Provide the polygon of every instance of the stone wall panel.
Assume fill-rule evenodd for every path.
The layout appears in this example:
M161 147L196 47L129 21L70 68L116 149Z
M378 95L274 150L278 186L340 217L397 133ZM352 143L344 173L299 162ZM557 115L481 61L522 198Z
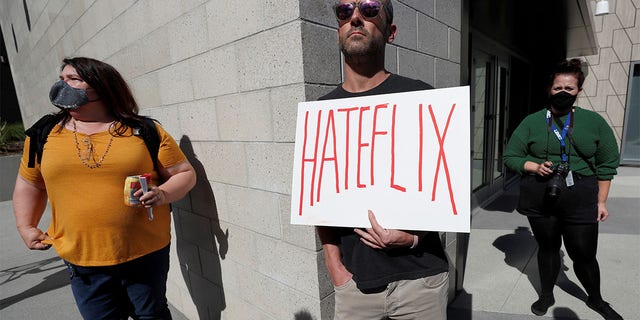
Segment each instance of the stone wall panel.
M22 1L0 1L0 21L25 126L29 126L44 114L56 111L48 99L48 91L58 76L63 57L88 56L110 63L125 77L137 99L141 114L156 118L181 146L200 174L196 188L184 199L174 204L171 257L167 296L170 302L189 319L281 319L300 318L327 319L332 317L333 287L325 267L320 244L313 226L290 225L290 198L297 109L298 102L315 99L331 90L343 80L343 67L336 34L337 23L330 1L304 0L250 0L243 2L208 0L87 0L83 1L27 1L31 24L28 28ZM458 27L454 4L437 9L434 1L396 1L396 17L400 30L397 42L388 46L386 64L389 70L434 84L450 86L456 78L447 78L439 72L459 72ZM436 65L435 58L446 60L446 64ZM16 36L17 46L13 44L12 26Z

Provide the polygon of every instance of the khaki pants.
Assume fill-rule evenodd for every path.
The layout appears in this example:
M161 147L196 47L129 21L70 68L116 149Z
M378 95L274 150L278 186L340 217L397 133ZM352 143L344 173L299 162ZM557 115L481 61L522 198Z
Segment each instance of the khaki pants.
M395 319L445 320L446 319L448 285L448 271L436 275L414 280L403 280L390 283L383 291L374 293L363 293L356 286L355 282L351 280L341 286L335 288L335 320L346 320Z

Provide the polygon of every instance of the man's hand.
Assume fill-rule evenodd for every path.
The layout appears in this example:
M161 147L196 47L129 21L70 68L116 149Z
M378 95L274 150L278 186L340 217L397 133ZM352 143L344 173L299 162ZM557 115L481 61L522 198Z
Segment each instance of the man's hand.
M368 213L369 219L372 227L364 230L360 229L353 229L361 238L361 241L371 248L386 250L398 247L410 247L413 243L413 234L404 231L392 229L384 229L377 221L373 212L369 209Z

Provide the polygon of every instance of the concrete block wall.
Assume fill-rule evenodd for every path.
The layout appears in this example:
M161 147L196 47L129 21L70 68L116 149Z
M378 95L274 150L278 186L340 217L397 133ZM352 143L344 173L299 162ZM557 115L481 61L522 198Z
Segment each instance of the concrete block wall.
M331 319L333 306L333 288L325 269L321 248L312 227L289 225L290 187L297 102L316 99L342 81L342 68L331 1L303 0L262 1L248 0L239 5L233 1L203 0L140 0L30 1L0 1L0 20L25 127L46 113L55 111L48 101L48 89L57 78L61 59L68 56L89 56L108 62L118 69L128 81L141 107L141 113L156 118L178 142L198 172L198 183L189 195L173 206L173 235L168 292L169 302L191 319ZM396 20L400 31L396 43L388 47L387 67L390 71L421 79L437 87L457 86L460 78L460 1L408 0L394 2ZM455 259L455 234L443 234L452 263Z
M577 104L586 108L597 112L604 117L614 130L618 143L620 147L623 130L630 68L630 62L640 60L640 0L609 0L610 14L594 17L595 36L599 49L598 54L580 57L588 63L588 73L583 88L583 93L579 96ZM591 0L591 11L595 13L595 1Z

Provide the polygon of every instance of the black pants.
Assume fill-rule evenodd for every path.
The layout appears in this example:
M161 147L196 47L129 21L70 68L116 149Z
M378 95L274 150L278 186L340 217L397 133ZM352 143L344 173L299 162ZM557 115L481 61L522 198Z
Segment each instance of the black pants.
M540 296L546 296L551 295L559 273L561 265L560 248L563 241L568 254L572 261L575 273L589 296L589 301L598 302L602 300L600 289L600 275L599 266L596 258L598 238L598 223L571 223L555 216L534 217L530 216L528 218L535 238L539 247L537 258L540 275L541 287Z
M584 176L574 173L574 185L570 188L563 184L561 187L560 194L557 198L549 198L546 191L549 181L548 177L542 177L535 175L526 175L521 178L520 185L520 193L517 211L529 217L557 216L565 222L579 224L596 223L598 216L598 210L597 203L599 186L596 176Z

